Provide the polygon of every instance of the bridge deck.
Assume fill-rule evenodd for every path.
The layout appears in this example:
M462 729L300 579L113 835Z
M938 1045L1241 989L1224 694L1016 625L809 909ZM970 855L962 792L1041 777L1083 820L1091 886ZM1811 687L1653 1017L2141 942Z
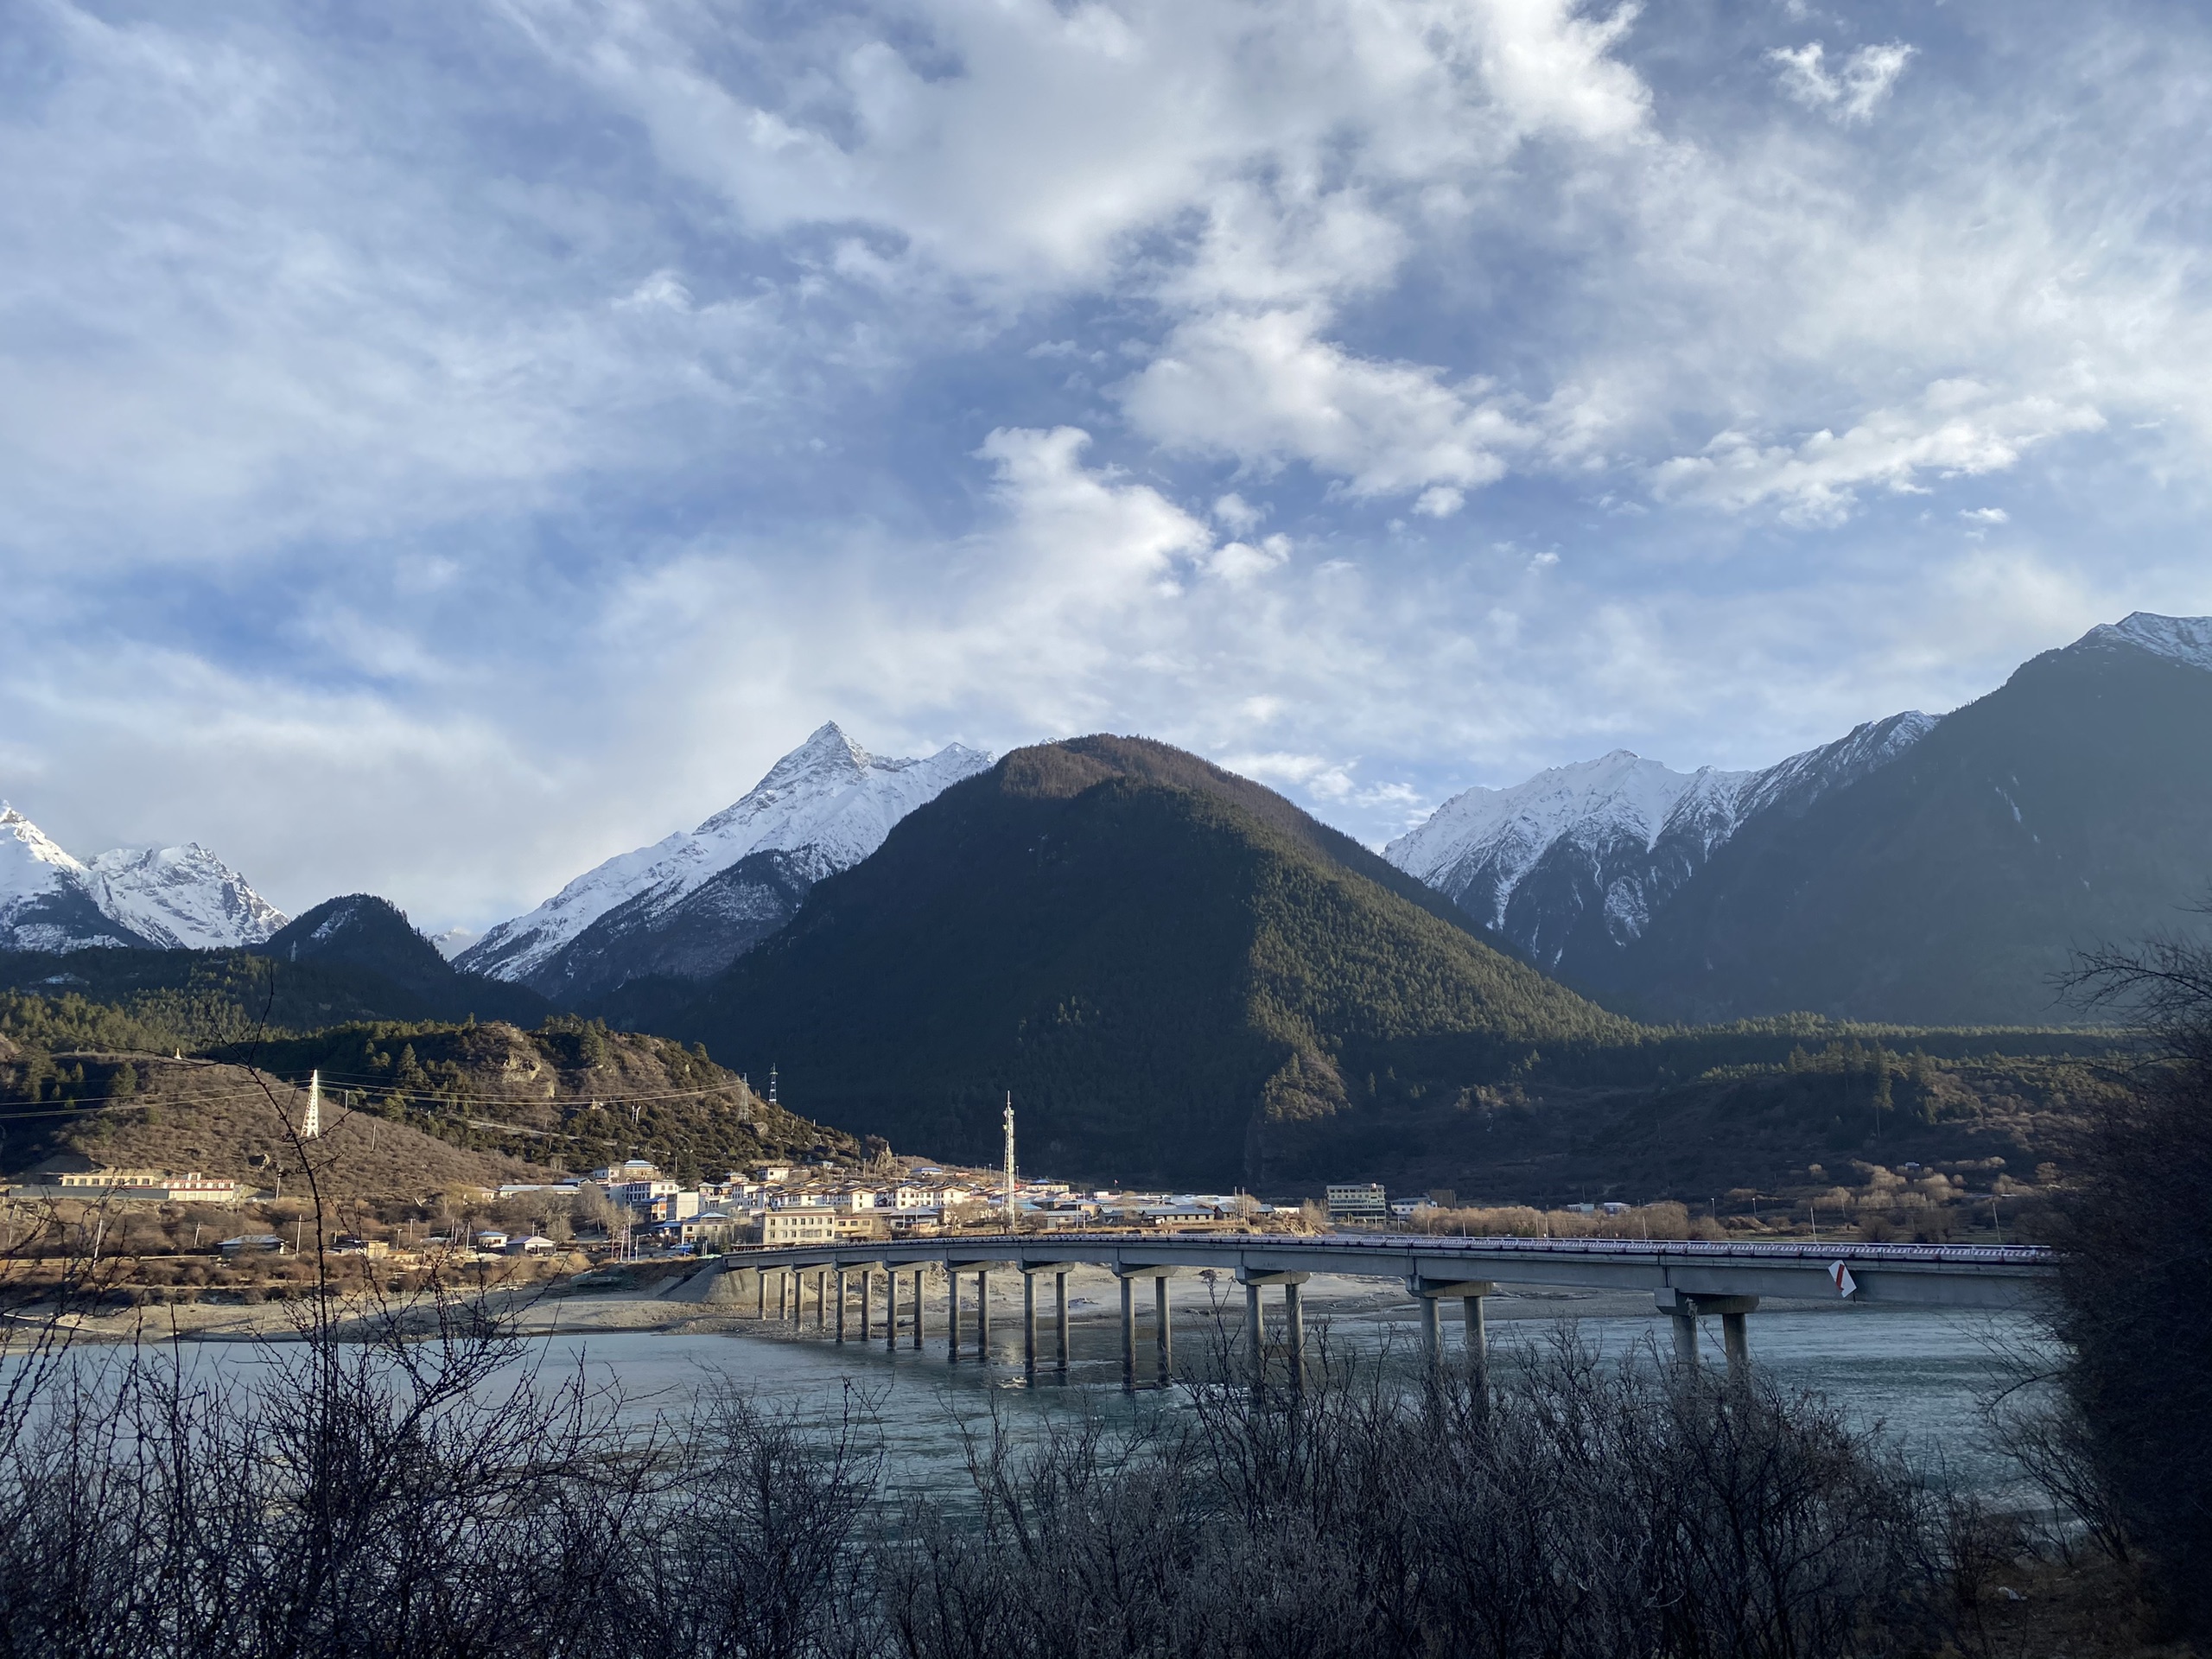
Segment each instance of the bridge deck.
M740 1248L718 1258L725 1270L941 1267L966 1272L998 1266L1034 1273L1060 1266L1096 1265L1129 1274L1160 1269L1213 1269L1245 1274L1324 1274L1401 1280L1411 1286L1485 1281L1512 1285L1672 1292L1685 1297L1839 1299L1836 1264L1848 1268L1851 1301L1871 1304L2004 1309L2025 1304L2056 1272L2050 1253L2037 1247L1439 1237L1413 1235L1333 1235L1309 1237L1206 1234L1100 1234L966 1236L898 1242L870 1241L804 1248Z

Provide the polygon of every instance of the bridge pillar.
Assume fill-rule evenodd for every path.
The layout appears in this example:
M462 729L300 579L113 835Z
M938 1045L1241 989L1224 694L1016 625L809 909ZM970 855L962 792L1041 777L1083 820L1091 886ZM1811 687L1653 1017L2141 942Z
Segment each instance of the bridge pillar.
M1065 1268L1055 1272L1056 1294L1056 1366L1060 1372L1065 1373L1069 1370L1069 1303L1067 1287L1068 1274Z
M815 1276L816 1308L815 1328L818 1335L826 1329L827 1319L826 1298L828 1287L828 1274L826 1269L817 1268Z
M1250 1387L1255 1398L1263 1391L1265 1377L1265 1352L1261 1289L1258 1283L1247 1281L1246 1285L1247 1332Z
M1169 1277L1164 1274L1154 1277L1154 1292L1157 1357L1157 1382L1160 1387L1166 1388L1171 1381L1173 1369Z
M988 1363L988 1357L990 1313L988 1297L988 1270L979 1270L976 1274L977 1305L977 1358Z
M1437 1280L1417 1274L1405 1280L1407 1291L1420 1302L1424 1355L1432 1368L1440 1369L1444 1361L1440 1303L1447 1297L1461 1299L1466 1325L1465 1343L1473 1365L1481 1370L1486 1363L1486 1331L1481 1300L1495 1292L1495 1282L1485 1281Z
M887 1268L887 1283L885 1337L887 1352L896 1353L898 1342L898 1292L899 1273L895 1267Z
M841 1345L846 1339L846 1319L849 1297L846 1270L841 1267L833 1270L836 1300L834 1326L836 1342Z
M958 1273L949 1267L946 1274L948 1287L948 1360L957 1363L960 1356L960 1311L958 1295Z
M757 1297L756 1319L765 1323L766 1316L766 1270L763 1268L756 1272L756 1288Z
M1266 1347L1260 1292L1262 1286L1281 1285L1285 1290L1286 1316L1293 1321L1292 1338L1294 1344L1290 1371L1295 1380L1303 1366L1302 1319L1295 1296L1297 1288L1311 1276L1308 1273L1257 1271L1239 1268L1236 1275L1247 1292L1247 1330L1251 1373L1251 1383L1255 1397L1264 1390Z
M924 1281L924 1269L918 1266L913 1270L912 1301L913 1305L913 1327L912 1347L916 1352L923 1351L925 1334L923 1287Z
M874 1268L870 1267L862 1267L860 1276L860 1341L864 1344L870 1339L872 1333L872 1292Z
M1463 1297L1464 1336L1463 1343L1469 1367L1478 1382L1487 1382L1487 1339L1485 1297L1479 1294Z
M1294 1281L1283 1285L1284 1302L1289 1351L1289 1370L1290 1385L1294 1392L1302 1393L1305 1379L1305 1344L1301 1287Z
M1033 1274L1023 1272L1023 1350L1025 1371L1033 1376L1037 1363L1035 1279Z
M1125 1393L1135 1393L1135 1324L1133 1279L1125 1275L1119 1278L1121 1306L1120 1319L1122 1385Z
M1675 1354L1678 1363L1694 1369L1698 1363L1697 1320L1700 1315L1717 1314L1722 1319L1724 1344L1730 1376L1738 1379L1747 1374L1749 1363L1747 1315L1757 1309L1760 1300L1755 1296L1695 1294L1665 1287L1656 1293L1655 1300L1658 1311L1669 1316L1673 1325Z
M1748 1370L1749 1362L1747 1314L1741 1313L1724 1312L1721 1316L1726 1361L1732 1375L1741 1375Z

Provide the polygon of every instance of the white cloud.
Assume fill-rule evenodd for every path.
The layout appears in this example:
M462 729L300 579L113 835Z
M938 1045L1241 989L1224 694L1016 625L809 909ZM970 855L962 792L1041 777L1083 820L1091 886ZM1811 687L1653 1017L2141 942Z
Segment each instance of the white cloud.
M1266 509L1247 502L1241 494L1231 491L1217 498L1213 505L1212 513L1215 519L1235 533L1248 534L1263 522L1266 516Z
M1841 124L1866 122L1890 92L1915 54L1915 48L1899 42L1870 45L1852 52L1833 74L1825 67L1826 50L1817 40L1798 48L1773 49L1768 55L1778 66L1777 80L1784 93L1807 108L1820 111Z
M1462 491L1493 482L1507 470L1501 451L1527 447L1532 437L1481 385L1450 387L1436 371L1413 364L1371 362L1318 337L1321 317L1311 310L1218 315L1179 327L1157 358L1116 391L1125 412L1141 434L1171 449L1276 466L1297 461L1344 480L1358 496L1411 493L1441 485Z
M1229 770L1265 783L1294 786L1318 800L1338 801L1350 797L1356 788L1351 774L1351 763L1337 762L1319 755L1280 752L1240 752L1222 756L1219 763Z
M1795 444L1764 444L1740 430L1719 433L1697 456L1675 457L1653 469L1654 489L1662 499L1692 501L1734 512L1774 503L1787 522L1831 526L1847 519L1862 490L1872 487L1900 493L1924 489L1923 476L1974 476L2011 468L2027 448L2061 435L2096 430L2105 424L2101 414L2086 404L2037 397L2003 398L1973 381L1936 382L1915 405L1876 410L1840 435L1823 429Z
M1208 572L1223 581L1237 585L1248 583L1283 566L1289 559L1293 547L1287 537L1278 534L1270 536L1255 544L1236 540L1222 545L1205 561Z
M1959 517L1974 524L1986 526L2002 525L2009 522L2010 515L2005 509L1997 506L1960 510Z

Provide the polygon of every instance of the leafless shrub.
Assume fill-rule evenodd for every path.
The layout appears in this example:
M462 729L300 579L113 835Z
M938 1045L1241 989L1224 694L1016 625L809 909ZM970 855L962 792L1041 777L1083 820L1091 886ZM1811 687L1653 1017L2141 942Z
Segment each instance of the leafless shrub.
M1254 1395L1231 1380L1197 1390L1191 1412L1133 1446L1117 1445L1094 1418L1064 1422L1025 1452L998 1443L976 1461L982 1516L970 1526L941 1516L913 1529L885 1591L901 1650L917 1659L975 1654L1433 1655L1818 1655L1905 1650L1938 1633L1976 1563L1956 1548L1952 1512L1832 1409L1758 1383L1721 1384L1651 1364L1603 1364L1568 1337L1491 1389L1462 1375L1411 1389L1383 1365L1333 1366L1300 1394Z

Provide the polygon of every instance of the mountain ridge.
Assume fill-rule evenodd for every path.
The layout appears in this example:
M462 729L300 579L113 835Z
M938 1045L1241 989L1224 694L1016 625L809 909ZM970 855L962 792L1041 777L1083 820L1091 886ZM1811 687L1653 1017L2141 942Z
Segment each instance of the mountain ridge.
M283 925L287 918L260 898L241 875L196 842L168 848L122 848L80 861L9 804L0 801L0 950L67 952L80 948L212 949L244 947L261 942Z
M1684 774L1624 750L1539 773L1505 790L1475 787L1450 798L1424 823L1386 846L1384 856L1522 949L1538 965L1571 976L1635 940L1659 909L1745 824L1764 812L1796 812L1905 752L1936 724L1916 710L1857 726L1845 736L1761 769L1731 772L1707 766Z
M991 763L988 755L956 743L922 759L883 759L861 749L832 721L783 758L741 799L686 831L601 862L531 911L493 927L454 957L457 967L521 984L572 1004L615 990L626 980L659 975L704 980L785 924L816 881L868 855L907 812Z

